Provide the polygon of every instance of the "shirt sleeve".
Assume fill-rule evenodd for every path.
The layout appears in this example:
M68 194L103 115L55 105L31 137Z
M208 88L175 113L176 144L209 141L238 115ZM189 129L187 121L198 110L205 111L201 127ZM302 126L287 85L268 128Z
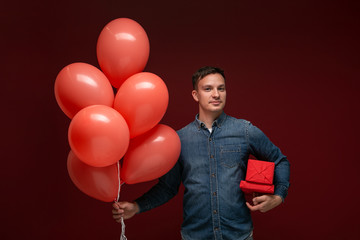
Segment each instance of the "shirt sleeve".
M159 206L167 202L175 196L177 195L181 181L181 168L179 160L172 169L167 173L159 179L158 183L151 188L151 189L139 198L134 201L138 204L140 209L140 213L150 210Z
M253 155L259 160L270 161L275 163L275 167L274 180L275 189L274 194L280 196L284 200L287 195L289 186L290 186L289 180L290 176L290 164L286 156L282 154L279 148L272 143L269 139L260 129L248 122L246 136L247 134L249 152Z

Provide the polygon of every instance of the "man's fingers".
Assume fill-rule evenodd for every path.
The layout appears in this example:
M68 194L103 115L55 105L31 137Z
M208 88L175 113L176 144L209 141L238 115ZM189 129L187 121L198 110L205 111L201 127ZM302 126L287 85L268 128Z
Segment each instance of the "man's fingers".
M113 215L113 219L118 223L122 222L121 221L121 217L122 218L124 214L124 210L122 209L121 208L119 203L117 202L116 201L113 205L112 213Z
M259 210L259 206L258 205L256 206L252 206L250 203L246 202L247 207L252 211L256 211Z
M113 214L113 218L116 219L121 219L119 218L124 217L120 214Z
M265 195L261 195L263 196L259 196L252 199L254 200L252 200L255 206L256 205L257 205L265 201L266 201L267 196Z
M113 210L112 208L113 219L118 223L120 223L122 218L125 219L131 218L135 213L136 209L136 208L133 207L137 205L132 203L126 202L116 202L114 203L113 204Z
M113 219L118 223L122 222L121 221L122 216L118 215L113 215Z
M119 202L118 206L119 206L120 209L125 209L129 207L129 203L127 202Z
M114 214L118 214L116 215L120 214L123 214L124 212L124 210L120 209L113 209L112 212Z
M119 209L120 207L120 206L119 202L114 202L112 205L114 209Z

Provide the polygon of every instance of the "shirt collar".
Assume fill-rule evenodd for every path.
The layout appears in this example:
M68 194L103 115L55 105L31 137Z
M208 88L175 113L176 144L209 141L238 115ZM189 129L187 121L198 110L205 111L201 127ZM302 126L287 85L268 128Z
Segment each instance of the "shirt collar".
M223 124L227 116L223 111L220 116L214 121L212 126L216 126L220 128ZM198 113L195 118L195 123L198 129L200 129L200 128L205 126L205 122L204 124L201 120L198 119L199 115Z

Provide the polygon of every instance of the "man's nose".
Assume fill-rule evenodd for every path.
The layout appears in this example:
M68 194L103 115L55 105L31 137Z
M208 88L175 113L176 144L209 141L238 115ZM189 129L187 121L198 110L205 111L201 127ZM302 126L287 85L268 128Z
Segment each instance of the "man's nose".
M219 93L217 89L214 89L212 95L212 97L216 98L219 97Z

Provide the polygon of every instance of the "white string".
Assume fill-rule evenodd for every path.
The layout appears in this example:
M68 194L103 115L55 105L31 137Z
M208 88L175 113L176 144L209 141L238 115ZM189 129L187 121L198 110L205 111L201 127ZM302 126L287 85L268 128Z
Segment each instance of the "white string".
M125 219L121 218L121 235L120 240L127 240L127 237L125 235L125 225L124 220Z
M116 201L118 202L120 198L121 185L120 174L120 164L118 160L117 164L118 178L118 182L119 186L118 189L118 193ZM123 217L121 217L121 231L120 240L127 240L126 236L125 235L125 225Z
M121 184L120 175L120 164L118 160L117 165L118 181L118 192L116 202L118 202L120 197Z

